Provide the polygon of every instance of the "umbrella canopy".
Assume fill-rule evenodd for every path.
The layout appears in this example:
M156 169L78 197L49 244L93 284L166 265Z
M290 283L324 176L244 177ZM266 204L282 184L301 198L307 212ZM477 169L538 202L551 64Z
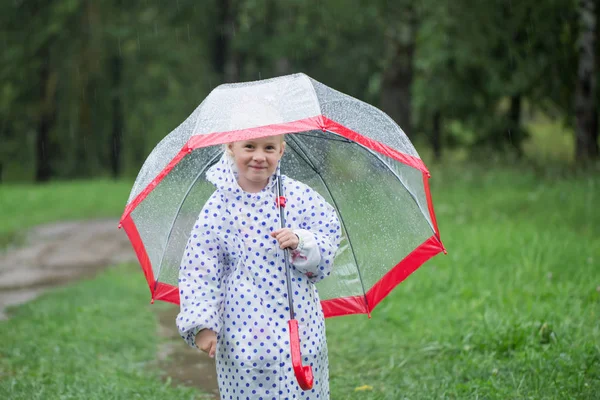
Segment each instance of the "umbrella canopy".
M337 209L343 234L331 276L317 284L325 317L357 313L369 313L391 290L432 256L444 250L436 222L428 184L429 172L404 132L391 118L376 108L324 85L303 74L294 74L281 77L253 82L221 85L213 90L185 121L158 144L146 160L135 182L120 222L131 241L150 287L152 298L177 303L179 265L192 227L202 207L215 189L205 178L207 170L221 158L224 144L235 141L286 134L287 149L281 162L281 172L312 187Z

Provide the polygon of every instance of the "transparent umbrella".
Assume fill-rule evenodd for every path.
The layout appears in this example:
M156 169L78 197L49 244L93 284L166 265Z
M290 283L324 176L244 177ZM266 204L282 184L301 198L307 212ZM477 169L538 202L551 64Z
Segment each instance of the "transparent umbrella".
M214 89L187 119L156 146L142 167L133 187L120 223L131 241L149 285L152 299L179 303L178 278L180 262L191 230L201 208L215 189L205 178L207 170L221 158L224 144L247 139L286 134L287 149L281 162L281 173L307 184L317 191L337 210L343 234L331 275L317 284L325 317L370 312L391 290L431 257L444 250L435 218L428 182L429 172L404 132L393 120L377 108L328 87L303 74L295 74L261 81L222 85Z

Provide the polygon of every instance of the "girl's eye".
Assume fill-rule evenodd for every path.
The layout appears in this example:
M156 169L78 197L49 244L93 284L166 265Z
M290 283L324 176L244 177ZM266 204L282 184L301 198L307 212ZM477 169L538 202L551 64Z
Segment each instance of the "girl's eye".
M250 144L246 144L244 147L250 149L254 147Z
M269 150L274 150L274 146L267 146L266 149Z

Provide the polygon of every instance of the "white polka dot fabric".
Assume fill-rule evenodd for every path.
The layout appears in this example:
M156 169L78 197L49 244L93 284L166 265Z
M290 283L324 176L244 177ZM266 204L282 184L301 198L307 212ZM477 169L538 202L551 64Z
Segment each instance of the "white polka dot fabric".
M324 318L315 283L329 275L341 235L340 225L335 210L314 190L302 183L282 175L282 182L286 199L286 225L292 229L303 229L313 235L319 252L318 265L310 266L311 273L295 268L292 260L292 281L294 308L299 325L300 343L303 364L312 366L314 377L314 388L304 392L298 385L291 364L288 324L289 316L288 299L283 252L269 233L280 228L279 212L275 203L275 177L260 193L246 193L238 186L229 156L225 155L207 172L207 179L216 186L216 190L204 206L191 232L180 267L179 282L181 310L177 318L178 329L189 345L194 346L194 336L201 329L211 329L218 334L216 363L221 399L329 399L327 349Z

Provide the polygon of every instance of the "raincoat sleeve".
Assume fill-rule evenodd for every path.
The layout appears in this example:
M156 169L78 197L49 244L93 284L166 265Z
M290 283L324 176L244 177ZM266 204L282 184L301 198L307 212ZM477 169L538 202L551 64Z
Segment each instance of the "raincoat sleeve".
M305 216L299 228L294 230L300 241L297 249L291 252L291 261L295 268L306 275L311 282L315 283L323 279L330 274L334 258L341 239L341 227L335 209L316 192L306 185L303 197L303 212Z
M221 217L217 198L213 195L207 202L201 212L191 232L182 260L179 271L180 312L177 317L176 323L180 334L190 346L195 347L195 336L201 329L210 329L218 334L222 325L221 307L224 296L224 285L227 266L220 242L217 227Z

